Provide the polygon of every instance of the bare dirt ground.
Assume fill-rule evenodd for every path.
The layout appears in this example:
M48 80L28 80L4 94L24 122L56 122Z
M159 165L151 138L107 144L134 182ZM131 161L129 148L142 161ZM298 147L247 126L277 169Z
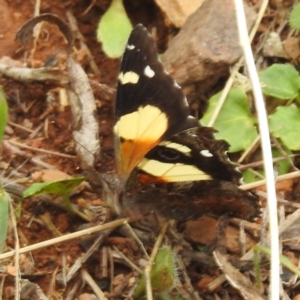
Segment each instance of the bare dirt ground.
M83 171L80 161L76 154L71 126L72 118L69 106L63 104L62 89L64 85L51 82L21 82L1 76L0 81L6 94L9 107L9 122L5 138L12 142L3 146L0 164L3 179L13 175L10 179L21 184L28 185L32 182L32 176L39 176L37 172L46 170L47 180L54 180L62 177L58 170L71 176L81 176ZM92 254L75 275L66 285L63 276L87 251L97 236L84 237L52 245L24 254L20 254L20 270L22 277L21 299L45 299L37 296L39 287L49 299L92 299L93 289L85 283L88 279L86 274L90 274L108 299L124 299L131 286L130 279L134 277L134 271L122 258L121 253L137 264L143 265L140 247L131 235L115 229L103 242L101 247L94 249ZM102 52L100 43L96 40L96 29L100 18L110 4L108 0L95 1L87 12L90 2L77 0L69 1L41 1L40 13L53 13L65 20L67 11L71 12L100 71L99 74L94 74L90 66L86 53L76 53L76 57L92 81L107 85L107 92L103 98L103 91L95 90L95 94L101 141L102 154L106 161L105 167L109 170L113 165L112 107L119 68L119 60L108 59ZM0 57L6 57L8 63L21 66L25 61L29 62L29 67L56 66L64 70L66 43L61 33L56 26L44 24L39 40L33 49L24 49L21 44L15 41L15 35L18 29L33 16L36 1L10 1L0 0ZM20 247L31 245L86 228L91 224L67 212L55 197L21 200L15 192L13 206L15 211ZM190 262L193 256L193 263L187 263L186 274L191 280L191 286L205 299L243 299L238 291L226 284L221 285L213 292L208 290L207 285L220 275L221 271L214 265L210 264L210 256L198 257L193 250L199 248L197 244L171 235L166 239L178 250L182 250L182 259ZM157 27L162 34L158 39L158 49L165 50L168 39L168 31L176 32L174 28L168 26L159 10L152 1L139 2L125 1L129 16L134 24L141 22L146 26ZM214 241L216 221L210 218L202 218L199 222L179 223L176 230L209 247ZM89 187L85 186L83 190L76 190L71 197L72 202L82 209L93 207L97 216L93 221L93 225L109 220L102 197ZM1 299L14 299L15 291L15 264L12 256L0 263L1 274L0 279ZM228 248L233 258L240 256L238 227L232 226L227 229ZM258 241L260 225L259 221L253 224L247 223L246 251ZM144 239L146 248L149 252L158 233L156 228L146 233ZM7 251L14 249L16 244L12 226L8 231ZM271 9L259 31L259 35L266 31L276 9ZM280 187L283 193L291 192L293 182L287 182ZM295 251L285 252L298 265L298 257ZM291 299L297 295L297 285L289 290ZM42 150L53 151L51 155ZM61 280L57 280L57 274L61 275ZM61 50L62 55L56 55ZM186 288L186 282L181 288Z

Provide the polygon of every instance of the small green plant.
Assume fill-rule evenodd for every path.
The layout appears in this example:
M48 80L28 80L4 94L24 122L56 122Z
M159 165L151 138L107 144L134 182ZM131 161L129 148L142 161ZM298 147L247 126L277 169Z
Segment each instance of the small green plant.
M0 87L0 142L1 142L3 138L4 132L8 117L8 107L6 102L5 95L1 86Z
M255 126L256 120L251 114L248 108L247 96L245 90L241 88L232 88L228 94L224 105L213 127L220 131L215 135L220 139L224 139L231 144L230 152L235 152L247 149L258 135ZM300 76L297 70L291 65L274 64L260 73L260 79L264 94L282 100L295 100L299 101L300 93ZM285 146L292 150L300 150L300 142L297 143L295 137L299 135L299 131L300 113L296 105L288 107L280 106L275 112L269 116L271 133L282 141ZM201 121L204 125L207 124L216 106L221 92L209 98L209 106L207 111ZM288 116L284 117L285 112ZM238 133L235 129L239 128Z
M268 256L271 256L271 251L268 247L260 245L257 245L253 247L254 253L255 275L256 273L256 284L259 288L262 284L261 281L260 266L259 257L259 253L262 253ZM300 276L300 271L298 267L285 256L284 255L280 255L280 263L287 269L291 272L299 276Z
M70 212L74 212L74 209L72 207L69 196L71 191L76 187L82 182L84 181L85 177L81 176L81 177L67 179L48 182L42 182L34 183L23 192L23 197L25 198L37 195L46 193L47 194L53 194L61 196L63 199L67 208Z
M241 88L232 88L229 93L218 117L213 127L220 132L216 133L217 139L225 139L231 145L230 152L235 152L247 149L257 136L257 131L255 126L256 120L249 111L246 92ZM201 121L205 126L210 119L219 99L221 92L220 92L209 98L209 106L207 111Z
M3 188L1 182L1 177L0 180L0 252L1 254L5 246L5 242L7 234L8 223L9 205L9 197ZM0 87L0 143L2 141L8 117L8 107L6 102L5 95L2 89L2 87Z
M269 115L269 125L271 134L279 140L287 153L291 154L291 151L296 151L300 150L300 135L299 131L300 125L300 111L297 105L300 100L300 74L292 65L274 64L261 72L259 75L262 88L264 94L270 97L268 104L277 99L281 100L281 102L294 100L292 104L288 106L277 106L274 112ZM242 87L238 88L232 88L229 92L221 111L213 126L217 130L216 137L228 141L231 146L229 151L233 153L246 150L251 145L258 134L256 128L256 120L251 114L248 107L248 101L246 91ZM209 98L209 106L207 111L201 121L205 126L208 123L220 97L221 92ZM291 165L287 160L280 162L280 174L286 173ZM246 182L250 182L254 180L255 176L247 172L244 177L246 178ZM283 155L274 149L273 152L274 157Z
M297 4L296 4L290 14L289 19L289 24L291 28L298 30L300 30L300 3L299 3Z
M97 31L97 35L98 39L102 44L102 50L108 57L113 58L120 58L122 55L129 35L132 29L131 23L126 13L122 0L113 0L109 8L104 14L100 20Z
M299 99L300 89L300 77L298 71L291 65L278 64L274 64L259 73L259 77L261 82L262 88L264 94L270 96L280 99L284 100L295 99L299 102L300 98Z
M167 297L167 293L175 286L177 276L177 272L174 261L174 257L170 247L165 247L160 249L156 257L152 268L150 278L151 276L151 281L153 292L160 295L154 299L168 299L163 297ZM140 281L133 294L133 299L143 299L144 296L145 298L146 280L144 274Z
M5 246L5 240L6 242L8 224L9 206L9 197L1 185L0 186L0 253L2 253Z

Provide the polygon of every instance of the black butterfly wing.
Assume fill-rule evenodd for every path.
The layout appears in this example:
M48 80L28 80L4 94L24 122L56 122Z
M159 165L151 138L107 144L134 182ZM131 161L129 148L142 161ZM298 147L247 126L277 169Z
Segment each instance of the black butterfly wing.
M126 180L132 171L140 161L149 151L163 140L188 128L197 126L198 122L193 118L189 116L189 107L185 97L181 89L174 80L164 69L158 58L158 53L154 39L142 25L137 25L133 30L130 36L123 56L117 91L115 110L115 116L116 120L114 129L117 167L118 174Z

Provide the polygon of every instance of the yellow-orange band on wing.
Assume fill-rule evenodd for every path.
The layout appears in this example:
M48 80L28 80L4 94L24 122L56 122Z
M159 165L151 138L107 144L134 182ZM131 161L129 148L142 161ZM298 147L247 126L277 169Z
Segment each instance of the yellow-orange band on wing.
M178 163L166 163L155 160L149 159L143 159L138 167L144 172L155 178L156 177L158 182L169 182L190 181L211 180L212 178L210 175L202 171L194 165L189 165Z
M130 174L132 171L147 153L154 147L160 143L168 127L168 119L165 113L161 111L158 107L147 105L143 107L139 107L137 111L121 116L114 128L115 134L120 138L121 157L118 168L118 172L124 174Z

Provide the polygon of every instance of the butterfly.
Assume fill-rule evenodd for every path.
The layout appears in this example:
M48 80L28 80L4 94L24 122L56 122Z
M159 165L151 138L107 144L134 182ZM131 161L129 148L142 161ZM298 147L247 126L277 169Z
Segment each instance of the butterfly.
M139 24L132 31L128 40L122 60L118 81L115 109L115 123L114 127L115 145L116 170L118 181L120 206L129 214L146 214L153 210L166 217L181 220L195 219L205 215L219 217L224 214L252 221L260 215L260 205L256 196L239 188L241 174L229 159L226 153L229 147L227 141L214 139L214 129L202 126L190 113L189 105L181 88L165 70L159 59L155 41L144 26Z

